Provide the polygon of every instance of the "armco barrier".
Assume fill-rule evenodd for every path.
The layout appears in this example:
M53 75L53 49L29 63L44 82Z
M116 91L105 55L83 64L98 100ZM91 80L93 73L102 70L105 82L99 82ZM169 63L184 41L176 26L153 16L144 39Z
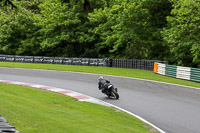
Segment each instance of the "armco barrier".
M154 65L154 72L159 74L168 76L181 79L189 80L197 82L200 82L200 69L196 68L184 67L180 66L176 66L165 64L155 62Z
M166 64L164 64L158 63L157 68L157 73L160 74L165 75L166 71Z
M148 60L130 59L107 59L89 58L76 58L58 57L52 57L34 56L27 56L9 55L0 55L0 61L5 62L12 62L31 63L39 63L50 64L54 64L73 65L77 65L92 66L96 66L113 67L122 68L137 69L148 70L153 71L154 67L154 62L160 62L162 61L154 60Z
M26 56L10 55L0 55L0 61L5 62L13 62L30 63L37 63L52 64L56 64L73 65L79 65L96 66L109 66L109 59L103 59L87 58L74 58L58 57L51 57L35 56Z
M187 67L185 67L177 66L177 72L176 77L182 79L190 80L191 70L191 68Z
M177 67L175 66L166 64L165 75L168 76L176 78L176 71Z
M197 82L200 82L200 69L195 68L191 68L191 72L190 79Z

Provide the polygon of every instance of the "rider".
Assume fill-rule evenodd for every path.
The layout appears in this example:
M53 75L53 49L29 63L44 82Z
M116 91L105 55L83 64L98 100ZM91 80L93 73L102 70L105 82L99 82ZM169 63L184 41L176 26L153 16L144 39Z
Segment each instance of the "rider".
M100 91L101 89L103 94L104 93L106 89L107 88L109 83L111 82L105 79L103 78L105 77L101 76L99 78L98 87Z

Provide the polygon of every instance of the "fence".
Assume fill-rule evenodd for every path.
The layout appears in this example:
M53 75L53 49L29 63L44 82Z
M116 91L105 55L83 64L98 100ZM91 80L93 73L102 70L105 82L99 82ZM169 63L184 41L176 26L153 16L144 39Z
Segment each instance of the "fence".
M114 67L121 68L140 69L153 71L154 67L154 62L160 62L162 61L154 60L147 60L129 59L106 59L88 58L75 58L57 57L52 57L34 56L27 56L9 55L0 55L0 61L3 62L13 62L32 63L40 63L51 64L55 64L74 65L78 65L93 66L97 66Z
M156 61L154 60L147 60L131 59L112 59L111 63L112 65L112 67L123 68L137 69L148 70L153 71L154 67L154 62L162 62L157 60Z
M35 56L24 56L8 55L0 55L0 61L7 62L14 62L31 63L36 63L53 64L57 64L74 65L79 65L96 66L108 66L109 64L108 59L101 59L85 58L73 58L57 57L51 57Z
M179 66L175 66L166 64L158 63L154 63L154 72L159 74L168 76L181 79L189 80L193 81L200 82L200 69L196 68L185 67Z

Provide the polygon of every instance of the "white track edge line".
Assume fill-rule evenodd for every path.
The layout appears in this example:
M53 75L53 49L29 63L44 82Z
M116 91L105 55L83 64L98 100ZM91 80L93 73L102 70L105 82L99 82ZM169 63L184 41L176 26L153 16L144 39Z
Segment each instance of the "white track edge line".
M153 124L149 122L141 117L124 109L114 105L103 101L92 97L90 96L84 95L84 94L69 90L70 91L73 93L75 93L79 95L80 94L84 96L87 96L88 98L89 99L91 98L97 101L94 102L93 100L93 102L89 100L83 100L80 99L79 101L84 101L98 104L109 107L115 108L127 113L128 114L129 114L137 118L147 124L148 124L157 130L161 133L167 133L161 129ZM9 82L9 84L20 85L18 86L23 86L23 84L27 84L31 84L33 86L26 86L29 87L35 88L39 89L40 88L34 86L48 87L57 89L61 90L65 90L66 89L62 89L54 87L41 85L29 83L15 81L1 80L0 79L0 83L4 83ZM53 90L50 89L45 90L47 91L51 91ZM22 83L22 84L18 84L21 83ZM53 91L54 92L55 92L57 91ZM67 96L69 96L68 94Z

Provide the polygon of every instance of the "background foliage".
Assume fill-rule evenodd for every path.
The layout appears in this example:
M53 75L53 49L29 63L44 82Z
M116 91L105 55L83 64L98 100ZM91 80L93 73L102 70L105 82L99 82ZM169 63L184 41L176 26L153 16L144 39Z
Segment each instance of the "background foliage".
M32 0L0 0L0 53L5 54L58 56L75 57L125 58L146 59L152 59L165 60L172 64L187 66L198 67L200 66L200 31L200 2L197 0L116 0Z

